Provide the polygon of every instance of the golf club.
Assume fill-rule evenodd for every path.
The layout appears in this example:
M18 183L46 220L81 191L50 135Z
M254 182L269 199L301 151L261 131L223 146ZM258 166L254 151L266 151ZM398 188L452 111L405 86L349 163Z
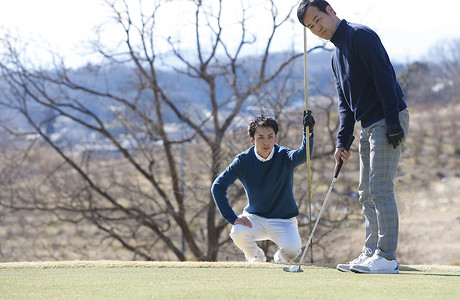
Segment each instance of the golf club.
M333 186L338 176L340 171L343 164L343 161L340 159L337 169L333 178L330 186L324 201L319 213L316 221L305 248L302 255L298 265L293 265L290 267L284 267L283 270L287 272L303 272L302 268L301 270L301 265L308 248L310 244L315 231L319 221L324 208L330 195L333 188ZM354 136L350 136L350 137L346 146L345 145L345 150L349 150L354 140Z

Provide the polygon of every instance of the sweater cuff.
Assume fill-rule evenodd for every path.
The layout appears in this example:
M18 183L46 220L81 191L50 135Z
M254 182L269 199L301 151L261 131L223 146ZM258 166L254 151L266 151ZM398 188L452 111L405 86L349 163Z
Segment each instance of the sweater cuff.
M399 116L399 112L398 108L394 108L394 109L387 111L385 115L385 122L387 127L394 124L400 124Z
M230 224L234 225L235 221L239 218L235 215L227 218L226 219Z

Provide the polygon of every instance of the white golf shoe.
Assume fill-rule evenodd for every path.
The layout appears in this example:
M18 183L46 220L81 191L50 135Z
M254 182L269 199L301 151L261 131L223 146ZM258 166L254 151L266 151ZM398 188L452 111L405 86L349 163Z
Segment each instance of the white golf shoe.
M251 263L258 262L266 262L266 258L265 254L263 250L259 248L257 253L255 257L253 258L247 258L246 261Z
M350 267L352 265L357 265L361 264L371 257L363 253L361 253L357 258L347 263L343 264L338 264L336 268L340 271L345 272L351 272Z
M350 270L355 273L390 274L399 274L399 269L398 264L396 260L389 260L381 256L374 254L374 255L362 263L360 264L354 264L350 266Z

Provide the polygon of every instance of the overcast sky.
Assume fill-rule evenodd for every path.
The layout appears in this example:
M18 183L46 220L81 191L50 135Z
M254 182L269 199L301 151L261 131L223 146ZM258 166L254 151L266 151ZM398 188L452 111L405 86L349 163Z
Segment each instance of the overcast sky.
M403 62L418 60L426 57L430 48L438 42L454 38L460 38L460 19L458 10L454 0L439 0L435 2L426 0L373 0L330 0L329 2L336 11L338 16L352 22L365 24L375 30L381 38L392 60ZM1 27L24 37L38 38L47 42L55 50L61 53L71 53L81 41L88 40L94 30L94 27L107 19L107 9L100 0L16 0L4 2L0 11ZM294 0L277 0L282 9L298 2ZM301 36L303 32L299 23L295 28L295 35ZM291 38L292 31L283 33L287 38ZM315 37L309 33L309 40L315 43ZM297 46L302 50L302 42ZM278 48L284 43L278 43ZM127 0L136 2L139 0Z

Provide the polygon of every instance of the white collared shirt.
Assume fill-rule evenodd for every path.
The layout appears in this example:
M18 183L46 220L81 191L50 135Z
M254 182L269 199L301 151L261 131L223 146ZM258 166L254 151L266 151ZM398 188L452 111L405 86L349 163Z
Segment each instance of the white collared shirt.
M254 150L256 151L254 151L256 156L261 162L265 162L270 160L273 156L274 155L275 147L273 147L271 152L267 158L264 158L257 153L257 149L255 148Z

